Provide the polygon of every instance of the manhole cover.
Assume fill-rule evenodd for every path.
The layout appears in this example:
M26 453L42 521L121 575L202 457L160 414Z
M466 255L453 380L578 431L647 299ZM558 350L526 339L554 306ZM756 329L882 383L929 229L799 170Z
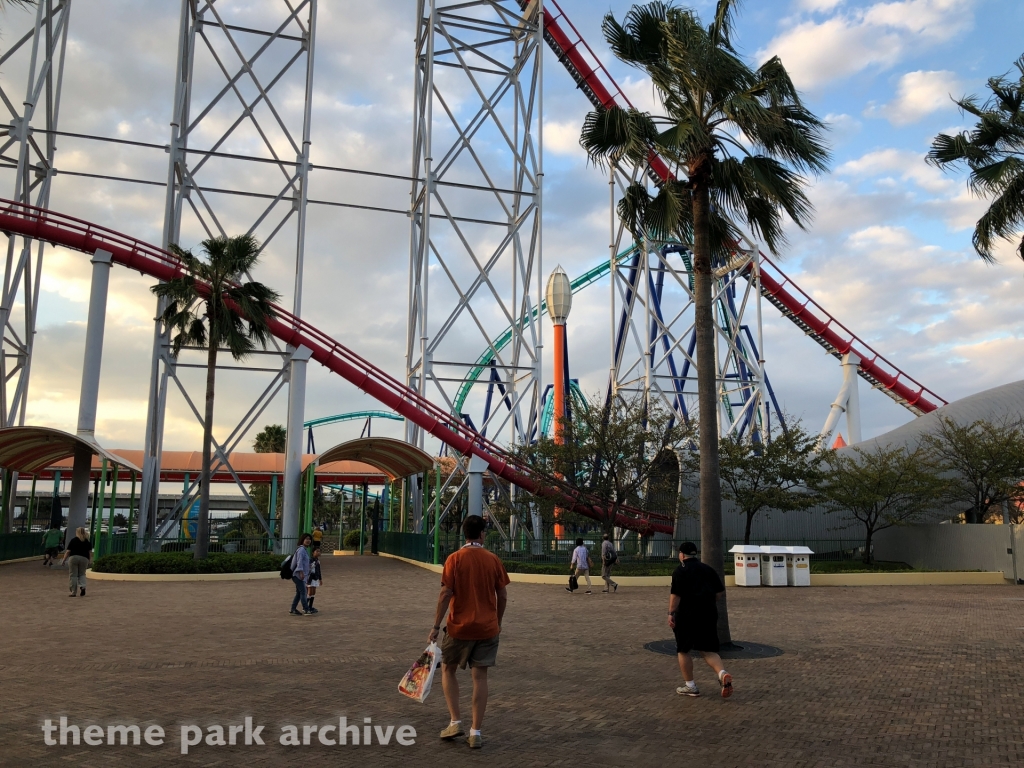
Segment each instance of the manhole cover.
M731 648L723 648L719 655L724 659L757 659L768 658L783 655L784 651L776 647L747 641L734 641ZM676 644L674 639L667 639L648 643L643 647L647 650L657 653L676 657ZM693 652L694 656L699 656L699 652Z

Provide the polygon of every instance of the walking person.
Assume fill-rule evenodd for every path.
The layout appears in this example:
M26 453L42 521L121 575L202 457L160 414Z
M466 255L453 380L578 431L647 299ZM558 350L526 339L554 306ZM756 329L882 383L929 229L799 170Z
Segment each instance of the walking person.
M441 581L442 585L436 610L434 625L428 637L429 642L437 642L442 622L447 615L444 638L441 644L443 689L450 716L450 724L439 733L442 740L452 740L464 734L460 712L459 689L456 673L458 668L470 668L473 686L471 710L472 722L467 742L470 748L481 748L483 744L481 729L488 697L487 669L496 664L501 625L507 602L506 587L510 580L500 559L483 547L485 520L478 515L470 515L464 520L462 528L466 544L446 558Z
M605 589L601 591L605 593L617 591L618 584L611 579L611 569L618 561L615 545L611 540L610 534L604 534L601 548L602 564L602 577L605 582Z
M86 571L89 566L93 547L84 527L77 527L75 536L68 542L61 565L70 559L69 570L69 579L70 597L76 597L76 593L81 596L86 596Z
M52 566L58 555L61 536L61 532L59 528L50 528L44 534L42 538L42 545L44 549L43 567Z
M576 538L576 547L572 554L570 565L570 572L578 579L581 575L585 577L587 588L585 594L592 594L592 585L589 573L592 566L592 562L589 555L589 551L585 545L583 538ZM566 587L566 591L573 592L572 587Z
M321 565L320 560L321 548L314 543L312 552L309 572L306 581L308 611L313 614L319 613L318 609L315 609L313 604L317 589L322 583Z
M296 593L291 606L290 614L298 616L309 616L314 614L308 608L306 578L310 570L310 558L306 547L312 542L311 534L305 533L300 536L299 544L291 557L292 580L295 587ZM300 602L302 606L301 613L297 608Z
M715 570L697 559L698 550L693 542L685 542L679 546L679 565L673 574L667 622L674 632L677 648L677 657L684 684L676 689L677 694L695 697L701 695L694 679L691 650L699 650L705 662L716 672L723 698L728 698L733 692L732 677L724 668L719 652L720 646L717 631L718 614L716 600L726 589Z

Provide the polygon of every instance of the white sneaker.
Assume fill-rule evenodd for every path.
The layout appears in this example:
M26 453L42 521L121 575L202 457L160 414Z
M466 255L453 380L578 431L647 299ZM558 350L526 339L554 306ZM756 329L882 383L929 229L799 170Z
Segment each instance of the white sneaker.
M676 688L676 693L680 695L685 695L693 697L701 696L699 690L695 684L693 685L685 685Z

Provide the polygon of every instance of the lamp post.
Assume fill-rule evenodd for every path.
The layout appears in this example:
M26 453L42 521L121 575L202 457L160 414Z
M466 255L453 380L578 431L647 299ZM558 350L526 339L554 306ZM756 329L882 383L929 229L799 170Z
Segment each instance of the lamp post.
M547 310L553 324L554 353L553 368L553 438L556 445L564 444L563 423L566 413L567 380L566 337L566 321L572 305L572 291L570 281L566 273L559 265L549 275L546 291ZM556 521L554 538L559 539L564 536L564 527ZM556 508L555 512L556 520L560 517L561 510Z

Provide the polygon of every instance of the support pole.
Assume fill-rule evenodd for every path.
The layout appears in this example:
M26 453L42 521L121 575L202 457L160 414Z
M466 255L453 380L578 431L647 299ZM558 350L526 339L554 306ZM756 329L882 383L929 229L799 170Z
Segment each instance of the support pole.
M36 486L37 478L34 474L32 481L30 496L28 504L27 517L26 531L31 532L36 503Z
M851 445L862 442L858 386L858 373L861 360L855 353L847 353L842 359L844 386L847 386L846 421Z
M368 491L368 487L367 483L362 483L362 500L360 513L359 546L359 555L363 555L364 551L365 535L365 528L366 508Z
M297 544L299 532L302 473L302 434L306 376L306 366L312 351L305 347L300 347L293 353L289 368L289 386L288 417L286 429L286 442L285 469L283 481L283 505L281 546L283 551Z
M130 542L132 535L132 530L135 519L136 482L137 478L135 470L132 470L130 475L131 477L131 490L127 521L128 537ZM130 551L129 547L126 551Z
M268 519L269 521L269 533L272 540L275 534L275 524L277 517L278 476L275 473L271 478L271 483L269 499Z
M91 539L98 553L100 551L102 532L102 521L105 504L106 483L108 466L108 460L104 458L101 465L101 473L98 485L96 497L94 497L93 512L93 529Z
M433 550L433 564L439 564L439 528L440 516L441 484L441 468L439 462L435 466L435 487L434 510L434 527Z
M109 278L112 261L112 253L97 249L92 258L92 275L77 429L77 436L95 445L95 428ZM86 524L88 485L93 451L84 446L78 446L75 451L72 478L71 501L69 507L65 544L69 543L77 528Z
M114 517L116 509L116 501L118 474L118 466L113 466L113 477L110 498L110 503L108 515L108 527L106 539L108 545L105 554L112 554L114 543Z
M474 455L470 458L469 467L468 494L468 514L482 516L483 504L483 474L487 467L487 463L478 456Z

